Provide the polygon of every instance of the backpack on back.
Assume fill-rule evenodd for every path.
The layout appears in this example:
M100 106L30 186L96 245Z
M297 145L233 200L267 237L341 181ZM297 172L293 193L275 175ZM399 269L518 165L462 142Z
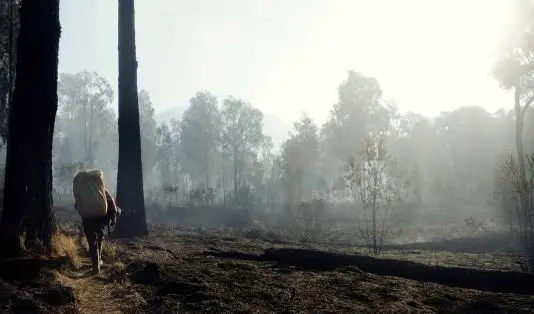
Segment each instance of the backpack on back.
M107 204L104 180L102 171L98 169L81 171L76 174L73 179L73 191L76 201L76 209L82 218L97 218L106 216L107 210Z

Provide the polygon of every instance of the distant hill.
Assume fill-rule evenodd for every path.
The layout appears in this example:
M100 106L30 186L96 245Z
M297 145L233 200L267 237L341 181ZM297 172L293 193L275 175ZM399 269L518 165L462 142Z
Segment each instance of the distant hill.
M272 114L264 114L264 133L272 138L275 150L278 150L282 142L288 137L288 133L292 127L276 115ZM188 107L182 106L176 106L156 114L155 118L157 123L168 122L172 119L176 119L181 120L183 114Z

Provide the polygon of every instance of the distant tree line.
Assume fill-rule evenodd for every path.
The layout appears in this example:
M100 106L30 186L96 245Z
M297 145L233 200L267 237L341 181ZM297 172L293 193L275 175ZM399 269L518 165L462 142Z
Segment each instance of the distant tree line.
M348 160L360 149L363 141L368 135L383 132L387 135L387 147L411 175L414 200L446 207L453 201L464 204L485 204L490 200L494 189L493 181L496 158L514 150L514 111L502 109L492 114L480 107L462 107L450 112L444 112L434 119L414 113L400 113L393 104L382 97L382 91L377 80L349 70L347 79L339 85L339 101L334 105L326 122L321 127L305 112L294 124L292 130L278 152L273 150L272 141L262 128L262 112L244 100L230 97L220 102L209 91L201 91L192 97L182 119L156 124L154 108L147 91L139 90L139 96L143 174L147 197L179 190L212 189L217 191L216 199L223 201L224 191L232 193L232 197L253 194L258 199L296 202L308 200L318 193L332 198L347 196L345 175ZM82 161L86 167L99 167L112 174L116 171L118 134L116 114L111 107L113 92L108 82L96 73L84 71L76 74L61 74L59 84L60 105L58 113L54 144L54 158L57 187L61 186L62 179L69 180L73 166ZM534 129L534 111L527 110L525 122L526 130ZM534 153L534 143L526 142L525 151Z

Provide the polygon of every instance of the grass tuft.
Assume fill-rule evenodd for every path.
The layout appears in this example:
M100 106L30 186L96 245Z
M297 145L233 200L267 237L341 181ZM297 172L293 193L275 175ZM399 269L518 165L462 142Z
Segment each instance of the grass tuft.
M67 235L60 232L56 232L52 237L51 248L51 253L50 251L52 257L68 257L68 259L70 266L76 269L81 268L82 264L82 260L80 254L80 245L78 240L76 237Z
M103 246L102 255L102 259L107 263L115 263L119 261L118 254L118 250L116 244L112 242L108 241L104 241Z

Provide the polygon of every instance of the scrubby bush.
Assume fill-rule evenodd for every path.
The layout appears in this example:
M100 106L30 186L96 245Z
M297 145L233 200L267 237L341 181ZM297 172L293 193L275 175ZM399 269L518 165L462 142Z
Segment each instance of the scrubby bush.
M512 155L500 163L497 173L496 185L496 189L499 194L501 209L510 226L510 230L515 236L517 240L520 255L522 255L526 261L524 268L530 272L534 271L534 155L526 156L526 165L524 175L522 172L515 157Z

